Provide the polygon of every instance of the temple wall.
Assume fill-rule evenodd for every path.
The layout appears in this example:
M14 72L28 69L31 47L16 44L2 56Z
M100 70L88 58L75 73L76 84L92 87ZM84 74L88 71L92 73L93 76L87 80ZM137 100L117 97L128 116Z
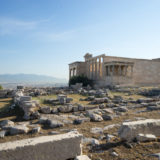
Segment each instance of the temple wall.
M80 63L77 67L77 75L86 75L86 63L84 62L85 63Z
M86 75L86 63L84 62L74 62L76 63L69 64L69 78L71 78L74 74L74 76L85 75Z
M113 57L107 56L104 58L104 62L115 61L133 62L134 62L133 73L133 84L144 84L148 85L153 84L160 84L160 62L158 61L151 60L139 59L124 58L118 57Z

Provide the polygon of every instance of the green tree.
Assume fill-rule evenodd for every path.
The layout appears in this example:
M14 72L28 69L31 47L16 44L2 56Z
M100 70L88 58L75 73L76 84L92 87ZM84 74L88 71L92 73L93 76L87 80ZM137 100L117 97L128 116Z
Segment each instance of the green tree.
M0 90L4 89L3 88L0 84Z
M71 77L71 79L69 81L69 86L74 85L77 83L82 83L84 87L85 86L89 85L92 86L93 85L93 81L89 79L85 76L83 75L79 75L81 76L75 76Z

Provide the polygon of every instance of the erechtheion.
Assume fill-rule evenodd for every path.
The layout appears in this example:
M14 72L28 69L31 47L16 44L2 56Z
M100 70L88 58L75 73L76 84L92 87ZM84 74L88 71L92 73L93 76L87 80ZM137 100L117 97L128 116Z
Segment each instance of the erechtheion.
M94 57L93 58L92 54L86 53L84 57L85 61L83 62L78 61L73 63L69 64L69 78L73 77L71 76L84 75L88 77L88 78L93 80L95 84L100 85L98 86L119 85L155 85L160 84L160 58L154 59L148 60L150 59L142 59L126 58L120 57L106 56L105 54Z

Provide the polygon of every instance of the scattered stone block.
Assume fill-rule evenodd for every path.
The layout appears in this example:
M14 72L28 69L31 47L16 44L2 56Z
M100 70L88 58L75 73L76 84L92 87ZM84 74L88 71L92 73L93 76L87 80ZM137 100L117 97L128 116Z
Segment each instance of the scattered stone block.
M61 133L57 131L56 131L52 131L47 134L52 135L57 135Z
M51 111L51 113L56 114L58 113L58 108L53 108Z
M52 119L48 119L47 122L50 128L56 128L64 126L65 125L61 122L57 120Z
M45 114L50 114L51 112L51 108L48 106L43 106L45 107L41 107L40 111Z
M73 112L78 112L78 106L74 106L73 108Z
M90 118L86 117L82 118L84 117L80 117L76 119L75 119L73 123L76 124L81 124L85 122L89 122L90 120Z
M0 98L5 98L7 94L7 90L0 90Z
M32 97L30 96L21 96L20 98L20 102L29 101L33 100L32 99Z
M85 108L82 104L78 104L78 110L80 111L84 111L85 109Z
M141 142L150 141L156 140L157 137L155 135L149 134L138 134L136 138L137 140Z
M87 144L94 146L99 145L99 141L97 139L93 138L83 138L82 141L82 143Z
M12 135L21 134L28 133L29 129L29 128L24 125L16 125L14 126L9 128L9 134Z
M73 159L79 155L81 155L81 143L82 135L77 132L69 132L69 133L57 135L48 136L44 136L16 141L11 142L1 143L0 148L0 160L15 160L15 156L17 160L31 160L35 159L40 160L52 160L50 159L59 160Z
M0 131L0 138L4 138L7 132L8 131L2 130L4 131Z
M108 134L107 133L106 138L107 142L110 142L115 136Z
M0 126L1 128L5 128L7 125L7 127L12 126L14 126L14 122L10 120L4 120L0 122Z
M67 96L62 94L60 94L57 96L57 100L58 99L60 104L66 104L66 102Z
M137 121L127 122L122 123L121 127L119 129L118 133L119 137L125 140L130 141L131 141L139 135L137 134L152 134L158 137L159 135L160 137L160 119L147 119L145 120L141 120Z
M66 103L70 103L72 100L73 102L73 98L66 98Z
M90 116L91 120L95 122L99 122L103 121L103 120L102 116L101 116L97 114L91 114Z
M151 98L141 98L137 100L137 103L148 103L153 102L153 99Z
M109 120L113 120L114 116L112 115L103 114L102 116L104 121L105 119L106 121Z
M111 124L113 125L108 125L103 128L104 131L106 131L115 127L119 127L121 125L117 124Z
M59 112L63 113L67 113L72 112L72 110L73 106L71 105L65 105L67 106L62 106L58 108Z
M109 108L105 108L107 109L102 109L103 113L112 114L114 114L113 110Z
M77 156L74 160L91 160L88 156L84 155L79 155L81 156Z
M148 156L153 157L159 158L157 159L160 160L160 153L154 153L156 154L151 154Z
M35 133L39 133L41 129L41 127L37 127L33 128L31 132L34 134Z
M90 132L94 134L103 134L103 129L98 127L94 127L96 128L91 128Z
M112 155L114 157L118 157L119 156L118 153L114 152L111 152L110 155Z
M120 106L122 107L118 107L114 108L115 111L122 112L127 112L129 110L124 106Z
M160 106L147 106L147 111L149 111L160 110Z
M106 108L106 105L105 104L101 104L100 103L99 108L102 109Z

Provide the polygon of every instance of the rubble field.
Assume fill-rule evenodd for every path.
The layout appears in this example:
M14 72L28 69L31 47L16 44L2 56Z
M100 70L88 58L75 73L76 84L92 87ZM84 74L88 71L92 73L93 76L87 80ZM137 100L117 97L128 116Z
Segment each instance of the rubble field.
M160 156L160 87L116 87L111 89L95 89L81 88L76 90L68 88L23 88L11 91L6 91L4 97L0 98L0 143L3 143L18 140L42 136L57 135L75 131L83 135L82 142L82 148L83 154L88 156L91 160L157 160Z

